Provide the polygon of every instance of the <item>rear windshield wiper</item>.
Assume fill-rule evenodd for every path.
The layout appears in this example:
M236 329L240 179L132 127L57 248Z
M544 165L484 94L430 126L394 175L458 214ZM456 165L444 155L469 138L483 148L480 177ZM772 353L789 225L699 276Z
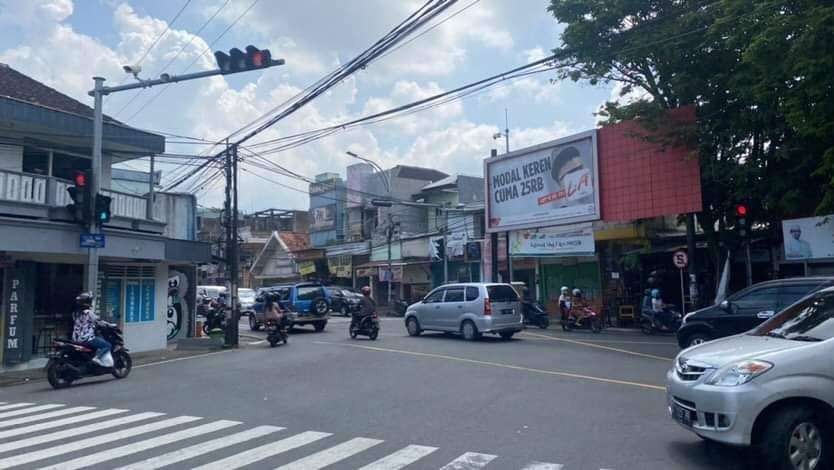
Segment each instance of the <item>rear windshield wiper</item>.
M787 338L787 339L796 341L817 342L823 341L823 339L811 336L805 335L797 335L799 336L795 336Z

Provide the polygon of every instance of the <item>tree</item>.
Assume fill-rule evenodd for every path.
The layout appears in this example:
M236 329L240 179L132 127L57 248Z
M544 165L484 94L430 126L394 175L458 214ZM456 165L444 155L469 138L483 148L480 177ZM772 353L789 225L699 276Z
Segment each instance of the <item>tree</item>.
M676 0L552 0L548 11L567 26L561 36L562 46L554 51L560 78L591 82L615 82L621 95L632 99L606 103L599 113L604 123L636 118L650 123L669 109L686 105L696 106L698 116L697 145L701 167L704 211L698 216L708 238L714 263L718 264L718 245L736 202L745 201L750 208L752 221L776 231L780 219L834 209L834 97L831 72L834 68L834 9L830 1Z

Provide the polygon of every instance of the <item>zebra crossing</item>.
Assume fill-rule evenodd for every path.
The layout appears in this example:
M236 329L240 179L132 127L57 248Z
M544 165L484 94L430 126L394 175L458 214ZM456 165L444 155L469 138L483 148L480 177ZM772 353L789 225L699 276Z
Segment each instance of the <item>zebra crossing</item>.
M69 406L61 404L11 403L0 402L0 469L16 468L62 470L89 468L116 468L120 470L142 470L164 468L192 468L202 470L229 470L248 467L271 468L278 470L314 470L326 468L356 468L360 470L394 470L406 468L438 468L442 470L464 470L520 468L524 470L566 470L562 464L535 461L522 463L503 460L497 455L466 451L448 461L450 453L433 446L411 444L398 448L383 440L364 437L342 438L331 433L309 430L294 431L277 425L248 426L238 420L208 419L195 416L171 416L158 412L133 412L129 410L112 408L99 409L89 406Z

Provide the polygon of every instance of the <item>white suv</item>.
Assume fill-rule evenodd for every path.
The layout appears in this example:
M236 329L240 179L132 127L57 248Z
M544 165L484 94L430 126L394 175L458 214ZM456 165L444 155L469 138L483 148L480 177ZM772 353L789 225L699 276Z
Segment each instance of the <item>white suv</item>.
M818 470L831 468L834 463L834 288L828 288L802 299L750 332L694 346L681 352L667 375L667 400L670 416L685 428L704 438L729 444L758 447L770 469Z

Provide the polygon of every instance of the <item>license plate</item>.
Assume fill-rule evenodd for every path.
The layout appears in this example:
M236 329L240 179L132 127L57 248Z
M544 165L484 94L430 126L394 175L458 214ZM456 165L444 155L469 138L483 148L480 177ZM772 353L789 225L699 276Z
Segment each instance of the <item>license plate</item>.
M504 309L501 311L502 315L512 315L514 312L514 310L512 309Z
M691 428L692 424L692 412L688 409L684 408L677 404L673 404L672 410L673 418L680 423Z

